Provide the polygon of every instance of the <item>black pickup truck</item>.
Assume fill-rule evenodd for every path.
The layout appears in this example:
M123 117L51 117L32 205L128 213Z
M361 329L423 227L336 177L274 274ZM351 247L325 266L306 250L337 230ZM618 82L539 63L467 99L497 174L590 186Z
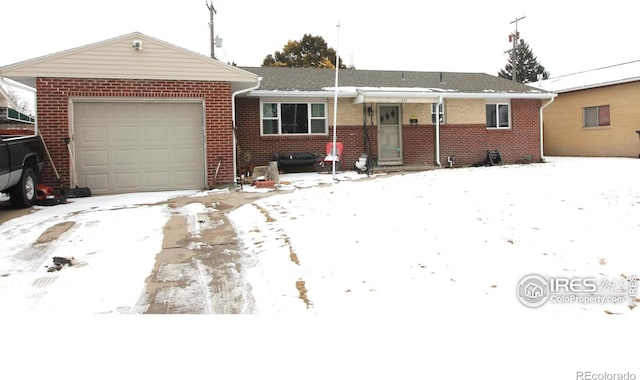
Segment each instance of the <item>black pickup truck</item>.
M36 201L38 180L44 161L44 145L39 135L0 135L0 192L9 193L11 201L14 207L21 208L29 207Z

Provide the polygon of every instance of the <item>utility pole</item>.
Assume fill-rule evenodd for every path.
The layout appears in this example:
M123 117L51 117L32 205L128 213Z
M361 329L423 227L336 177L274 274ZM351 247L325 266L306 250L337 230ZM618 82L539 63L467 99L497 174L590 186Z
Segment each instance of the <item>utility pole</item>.
M213 1L209 2L210 1L206 1L207 8L209 9L210 15L210 24L209 22L210 30L211 58L215 58L215 54L214 50L215 48L214 27L214 14L218 14L216 10L213 6Z
M523 16L519 18L517 18L510 23L515 25L515 32L509 35L509 41L512 42L511 56L512 62L512 81L516 82L516 60L517 44L520 39L518 29L518 22L527 16Z

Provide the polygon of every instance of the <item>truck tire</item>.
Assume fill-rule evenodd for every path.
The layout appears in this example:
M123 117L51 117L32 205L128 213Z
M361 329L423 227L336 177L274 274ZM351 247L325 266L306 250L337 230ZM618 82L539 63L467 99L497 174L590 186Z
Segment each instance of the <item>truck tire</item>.
M18 184L17 184L10 189L10 199L14 207L19 208L26 208L30 207L35 203L37 196L37 177L33 169L29 167L25 167L22 172L22 175Z

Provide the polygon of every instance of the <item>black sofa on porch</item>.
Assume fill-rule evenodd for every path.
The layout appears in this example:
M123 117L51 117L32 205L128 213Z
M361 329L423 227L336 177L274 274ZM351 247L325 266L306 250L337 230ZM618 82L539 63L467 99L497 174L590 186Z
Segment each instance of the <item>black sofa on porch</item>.
M276 153L274 156L275 161L277 161L279 170L288 171L307 171L309 170L316 171L316 165L322 160L323 156L319 154L307 152L297 152L293 153Z

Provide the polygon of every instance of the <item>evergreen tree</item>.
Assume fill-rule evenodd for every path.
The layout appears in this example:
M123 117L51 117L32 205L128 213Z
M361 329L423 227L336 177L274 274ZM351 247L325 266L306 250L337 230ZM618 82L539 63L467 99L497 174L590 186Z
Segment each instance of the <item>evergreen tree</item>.
M516 81L523 83L530 83L538 81L538 75L541 74L543 79L548 79L550 75L543 65L539 64L529 45L521 39L519 44L516 48ZM512 79L513 62L512 55L510 54L506 65L498 74L499 77L508 79Z
M327 44L323 38L319 36L313 36L310 34L305 34L301 40L297 41L290 40L286 43L281 51L277 51L272 55L268 55L264 58L262 66L273 67L303 67L326 68L335 68L336 52L333 48L329 48ZM341 59L340 61L340 68L346 68Z

